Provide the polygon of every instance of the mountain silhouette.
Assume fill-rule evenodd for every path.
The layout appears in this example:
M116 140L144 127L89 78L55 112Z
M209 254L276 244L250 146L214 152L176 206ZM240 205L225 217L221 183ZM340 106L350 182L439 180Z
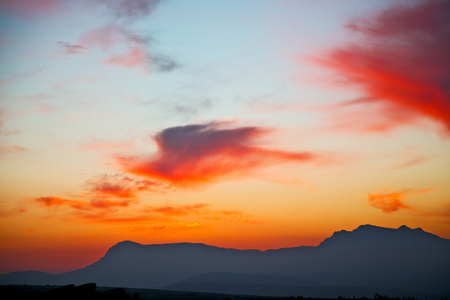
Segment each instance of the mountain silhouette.
M82 269L60 274L50 274L36 271L26 272L14 272L0 276L0 284L30 284L39 285L52 284L61 285L73 283L77 285L89 282L95 282L100 286L111 286L145 288L155 288L232 293L268 295L299 295L315 297L334 297L340 296L351 297L372 296L376 293L381 293L391 296L414 296L419 298L450 297L450 240L425 232L421 228L413 229L403 226L396 229L379 227L370 225L363 225L352 231L337 231L315 248L305 246L262 251L258 250L241 250L222 248L194 243L183 243L144 245L130 241L123 241L110 248L99 261Z

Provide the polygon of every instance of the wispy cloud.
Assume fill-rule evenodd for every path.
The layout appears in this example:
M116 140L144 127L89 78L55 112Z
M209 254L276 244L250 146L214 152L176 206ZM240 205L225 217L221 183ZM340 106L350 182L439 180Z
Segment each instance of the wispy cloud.
M13 74L10 78L7 78L0 81L0 87L3 86L7 86L16 83L20 82L24 79L30 78L35 76L43 71L43 68L38 68L34 70L27 72Z
M418 194L430 192L433 189L427 188L418 190L412 189L405 189L397 191L389 192L389 189L386 188L376 193L368 193L368 201L370 205L381 210L386 213L391 213L397 211L401 209L412 209L412 207L405 204L403 200L405 200L408 194Z
M0 9L4 10L3 9L25 17L32 16L38 14L54 12L55 9L60 6L60 1L54 0L0 0Z
M97 0L92 0L94 4L100 5L107 9L107 13L108 13L117 19L123 19L126 21L130 22L140 18L145 17L151 14L156 7L162 0Z
M429 158L422 156L417 156L417 157L410 159L394 166L390 169L402 169L407 168L421 164L429 160Z
M83 220L90 223L97 223L114 225L119 226L143 226L148 229L154 229L163 230L172 229L180 227L194 227L208 223L208 224L221 222L228 223L240 223L244 224L255 225L264 223L262 220L238 210L226 210L214 209L212 204L208 203L180 204L170 203L150 206L140 209L139 212L128 212L125 214L106 214L102 212L98 213L86 212L82 215L80 215Z
M15 145L13 146L0 146L0 154L17 153L24 151L26 149L20 146Z
M110 55L105 61L104 63L118 65L124 67L141 67L146 69L149 61L147 53L146 54L145 40L142 38L117 25L110 25L103 27L94 29L84 34L79 40L80 44L90 47L98 47Z
M127 51L126 53L117 55L109 58L106 61L107 64L117 65L125 67L140 67L138 66L144 67L147 63L147 55L144 47L140 44L136 44Z
M174 59L167 56L152 55L151 60L152 64L156 69L157 70L161 72L168 72L180 68L180 64L175 60Z
M50 197L41 197L33 199L37 202L41 203L48 207L52 207L67 206L77 210L107 209L119 207L127 207L134 201L129 199L125 200L115 201L100 199L93 199L89 201L79 200L67 199L60 197L48 196Z
M159 213L170 216L178 216L194 214L204 213L205 208L209 207L212 204L202 203L197 203L199 204L179 205L178 206L172 205L165 205L157 207L150 207L146 209L146 212L150 212L150 213L154 212Z
M67 198L58 196L54 196L40 197L32 199L36 202L43 204L47 207L69 207L73 209L84 211L103 210L109 210L121 207L127 207L138 202L140 193L152 191L160 191L164 190L164 186L156 182L146 180L142 180L121 174L114 174L112 175L103 175L96 178L87 180L86 185L87 188L85 192L73 195Z
M163 189L161 184L157 182L145 180L141 180L120 174L115 174L111 175L104 175L97 178L88 180L86 183L89 188L88 192L86 195L97 198L108 198L112 197L121 198L136 198L139 192L150 191L158 191Z
M119 159L124 169L131 173L167 181L176 185L193 185L210 183L228 177L246 175L251 171L259 168L289 162L307 162L317 159L317 155L307 152L292 152L265 148L255 145L258 139L269 134L272 130L256 127L241 127L231 126L227 123L214 122L210 123L167 128L157 134L154 139L158 147L158 152L153 155L141 158L135 157L123 157Z
M57 43L59 46L59 53L66 55L77 54L83 54L87 48L81 45L73 44L65 43L67 42L58 41Z
M346 83L364 92L367 96L364 103L353 103L364 105L360 108L352 111L348 114L356 118L363 130L386 131L399 125L414 123L420 117L426 117L443 125L447 132L450 132L450 74L448 66L450 65L450 39L450 2L443 0L430 0L407 5L398 5L387 9L373 17L354 19L345 26L361 38L357 44L349 45L333 50L325 57L315 60L324 66L335 71L345 79ZM347 120L347 114L340 119Z
M448 201L439 207L434 208L430 209L423 209L417 212L418 217L419 216L436 218L446 224L450 224L450 201Z

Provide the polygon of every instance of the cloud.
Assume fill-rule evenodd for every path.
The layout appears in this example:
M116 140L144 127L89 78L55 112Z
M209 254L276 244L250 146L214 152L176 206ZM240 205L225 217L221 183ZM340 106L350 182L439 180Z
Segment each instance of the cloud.
M24 148L20 146L14 145L16 146L0 146L0 154L17 153L25 151L25 148Z
M98 198L108 198L112 197L119 198L136 198L139 192L148 191L156 191L162 189L162 184L156 182L145 180L141 180L133 178L120 174L115 174L113 175L105 175L101 176L95 180L91 179L85 183L89 186L89 190L86 195L91 197Z
M36 69L28 72L18 73L13 74L10 78L2 79L4 80L0 81L0 86L7 86L20 82L24 79L26 79L35 76L43 71L43 68L38 68Z
M137 228L134 226L141 226L146 230L154 228L161 230L167 230L175 228L180 224L209 223L207 224L220 222L227 223L237 223L253 225L262 224L265 222L256 218L241 211L232 210L222 210L212 209L212 204L206 203L182 204L174 204L170 203L146 207L134 212L110 214L102 212L83 212L79 217L90 223L96 223Z
M104 62L107 64L128 68L138 67L147 72L150 68L150 63L155 69L155 71L166 72L178 69L180 66L175 60L166 56L149 55L148 46L149 37L133 33L131 29L134 22L151 15L155 9L162 1L160 0L89 0L94 7L99 9L112 18L108 21L106 26L92 30L83 35L79 40L80 44L92 47L98 47L106 53L108 57Z
M450 133L450 55L450 3L445 0L420 1L414 5L397 5L369 18L354 19L345 26L361 38L357 43L332 50L328 55L315 61L328 68L335 71L350 85L366 94L364 103L355 101L354 105L363 104L362 108L351 112L354 116L359 113L357 120L361 121L364 129L385 131L403 124L410 124L423 117L430 119L440 124Z
M404 162L394 166L390 169L402 169L407 168L421 164L429 160L429 158L422 156L417 156L417 157L410 159Z
M404 204L402 200L405 200L407 194L418 194L430 192L433 189L428 188L417 190L409 189L405 189L398 191L391 192L386 188L377 193L368 193L368 201L370 205L381 210L386 213L391 213L397 211L401 209L412 209L409 205Z
M141 18L150 15L158 4L162 1L160 0L95 0L93 2L106 8L108 12L118 19L124 19L128 21L132 21L135 19Z
M314 154L306 152L292 152L263 148L256 145L257 139L268 135L271 130L254 127L230 127L228 123L213 122L205 124L190 125L167 128L157 134L154 138L159 151L153 156L141 158L135 157L123 157L118 160L125 170L131 173L167 181L176 185L192 185L210 183L228 177L243 176L256 169L288 162L307 162L318 158Z
M87 48L81 45L71 44L65 42L59 41L56 43L59 45L60 49L59 48L59 53L66 55L77 54L83 54Z
M160 213L169 216L179 216L193 214L197 214L202 213L204 209L210 206L211 206L211 204L203 203L197 203L199 204L180 205L176 206L172 205L167 205L156 207L151 207L147 208L147 211L150 212Z
M430 209L418 211L417 215L420 216L436 218L440 219L443 223L448 224L450 224L450 201L446 201L448 202L442 204L438 207Z
M151 58L152 63L158 71L163 72L168 72L180 68L180 64L178 62L171 58L164 56L157 56L153 55Z
M27 17L28 16L32 16L37 14L48 13L53 12L61 4L55 0L0 0L0 9L9 11L19 15Z
M60 207L65 206L76 210L85 211L110 210L114 211L115 208L123 207L127 207L138 202L139 198L139 193L147 191L162 191L165 187L160 183L145 180L141 180L120 174L104 175L94 179L86 180L87 191L79 194L71 195L69 199L56 196L41 197L32 199L36 202L43 204L47 207ZM96 218L102 214L95 213Z
M105 60L105 63L126 67L140 67L147 69L149 59L146 52L145 41L144 39L118 26L111 25L92 30L84 34L79 40L80 44L85 45L88 47L97 47L109 54L109 58Z
M93 199L89 201L79 200L65 199L61 197L55 197L51 196L49 197L41 197L33 199L37 202L41 203L48 207L53 206L57 207L62 206L68 206L74 209L79 210L107 209L119 207L127 207L134 201L130 200L125 200L115 201L99 199Z
M109 58L106 62L108 64L117 65L125 67L133 67L144 66L147 62L147 55L145 49L142 45L137 44L130 48L126 53L119 55L114 56Z

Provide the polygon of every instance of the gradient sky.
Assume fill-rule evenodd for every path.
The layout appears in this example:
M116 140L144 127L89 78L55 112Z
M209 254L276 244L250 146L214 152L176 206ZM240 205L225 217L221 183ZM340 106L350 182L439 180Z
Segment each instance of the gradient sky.
M24 270L60 272L81 268L99 259L109 247L124 239L144 243L199 242L222 247L265 249L317 244L337 230L351 230L364 223L387 227L417 227L449 239L450 235L450 1L271 0L191 1L113 0L0 0L0 273Z

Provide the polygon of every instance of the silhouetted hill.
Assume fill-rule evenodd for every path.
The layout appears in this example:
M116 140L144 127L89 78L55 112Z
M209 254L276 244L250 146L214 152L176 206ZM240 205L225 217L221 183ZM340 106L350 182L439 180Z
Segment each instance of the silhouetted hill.
M143 245L129 241L121 242L110 248L103 258L95 263L83 269L61 274L49 274L37 272L15 272L0 276L0 284L81 284L87 282L95 282L101 286L124 286L128 287L184 289L200 291L227 292L238 289L240 293L264 292L270 284L272 290L283 296L283 291L297 292L301 295L309 291L313 297L331 297L328 293L324 296L320 291L341 292L337 295L350 297L373 296L373 291L391 291L390 296L401 296L434 295L450 297L450 240L425 232L421 229L411 229L405 226L395 229L364 225L352 231L342 231L336 232L316 247L298 247L264 251L227 249L200 244L186 243L151 245Z

